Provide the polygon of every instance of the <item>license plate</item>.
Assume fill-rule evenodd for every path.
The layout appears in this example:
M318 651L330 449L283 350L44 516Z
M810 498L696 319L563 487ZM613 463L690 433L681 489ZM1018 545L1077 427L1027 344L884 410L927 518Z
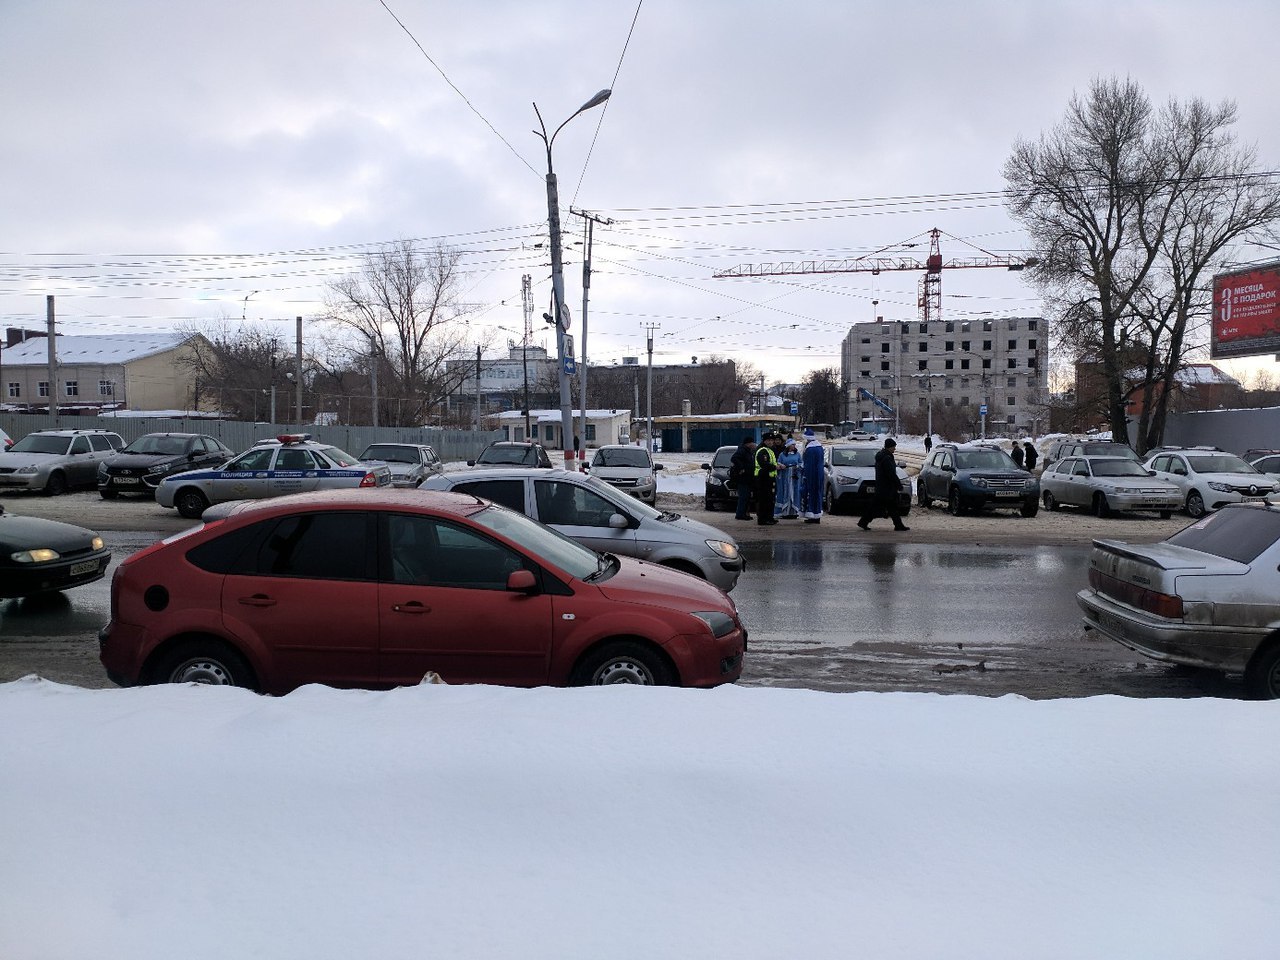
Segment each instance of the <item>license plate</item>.
M128 477L115 477L112 481L116 484L137 484L140 482L138 478Z
M1248 503L1262 503L1266 501L1264 497L1247 497L1243 497L1243 502Z
M99 562L96 560L79 562L71 566L69 572L70 576L78 576L98 571Z
M995 495L1000 498L1015 498L1022 495L1016 491L997 491Z

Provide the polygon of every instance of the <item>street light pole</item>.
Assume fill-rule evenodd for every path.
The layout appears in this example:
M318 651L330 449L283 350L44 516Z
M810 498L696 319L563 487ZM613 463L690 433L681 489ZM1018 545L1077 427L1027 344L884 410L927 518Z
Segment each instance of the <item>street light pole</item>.
M545 124L535 103L534 108L542 130L533 132L542 138L546 150L547 172L546 180L552 265L553 313L556 329L558 372L564 468L574 469L573 428L568 369L566 364L565 337L569 323L564 298L564 285L557 181L552 162L552 146L555 138L568 122L581 113L605 102L611 94L611 90L604 88L579 108L548 137Z

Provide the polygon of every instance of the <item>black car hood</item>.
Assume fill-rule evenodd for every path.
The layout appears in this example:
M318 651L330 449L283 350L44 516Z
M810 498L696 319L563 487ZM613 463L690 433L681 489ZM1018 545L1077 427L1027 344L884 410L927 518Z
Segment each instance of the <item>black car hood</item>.
M0 556L7 557L11 552L37 548L50 548L62 553L86 549L91 545L90 541L95 534L88 529L71 524L41 518L16 516L9 514L0 514Z
M107 461L108 467L115 467L132 469L147 468L160 464L164 464L185 462L185 455L181 454L117 454Z

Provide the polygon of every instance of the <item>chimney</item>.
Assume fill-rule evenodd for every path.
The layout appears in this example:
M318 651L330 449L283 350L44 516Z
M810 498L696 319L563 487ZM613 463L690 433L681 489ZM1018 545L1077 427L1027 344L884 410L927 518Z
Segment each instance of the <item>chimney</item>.
M682 416L687 417L691 417L691 401L687 399L681 401Z

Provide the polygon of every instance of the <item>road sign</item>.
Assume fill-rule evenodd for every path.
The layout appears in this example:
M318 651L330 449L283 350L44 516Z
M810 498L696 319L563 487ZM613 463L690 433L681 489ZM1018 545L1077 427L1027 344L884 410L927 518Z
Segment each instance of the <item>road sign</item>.
M794 401L790 403L790 413L794 415L798 413L798 403Z
M576 371L576 366L574 357L571 355L566 355L563 359L563 366L564 372L568 375L574 375Z
M981 404L979 410L980 416L986 416L988 412L988 408L986 404Z

